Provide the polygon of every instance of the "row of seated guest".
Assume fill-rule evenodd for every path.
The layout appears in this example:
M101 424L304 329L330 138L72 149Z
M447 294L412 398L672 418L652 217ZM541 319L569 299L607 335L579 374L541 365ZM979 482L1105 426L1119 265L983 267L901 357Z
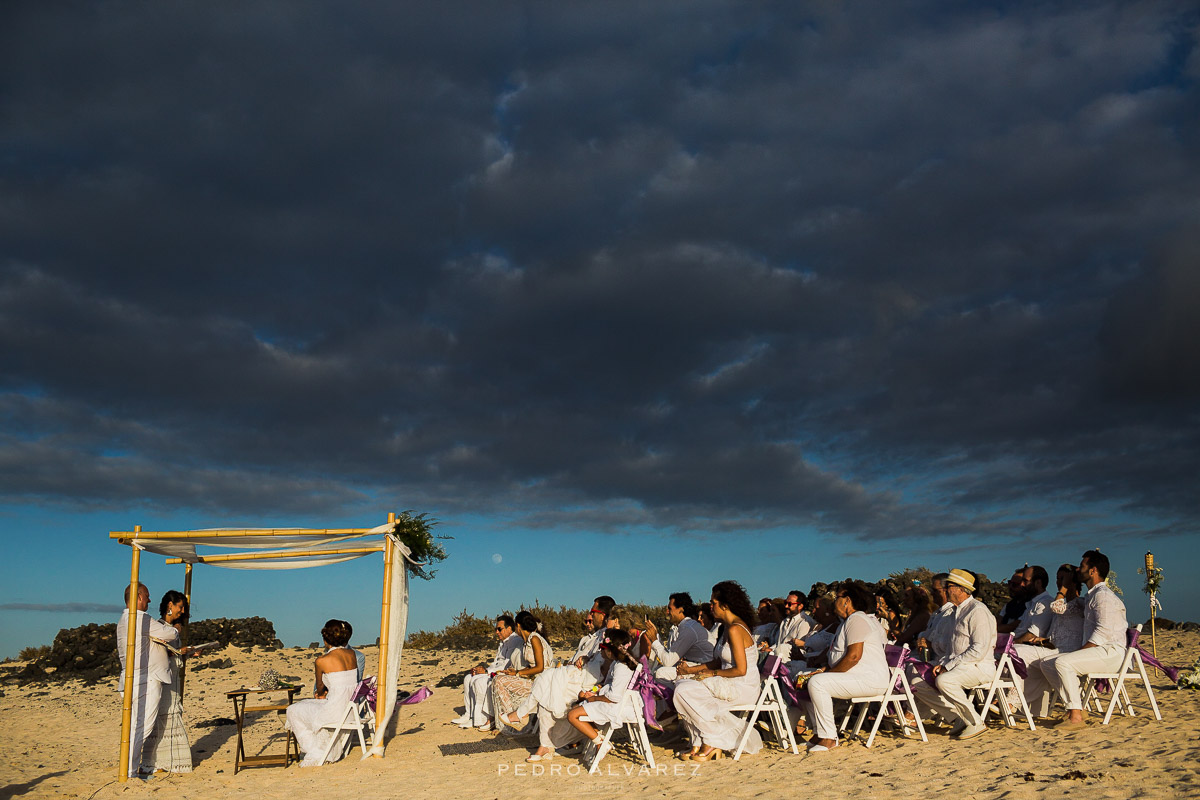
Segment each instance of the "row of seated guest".
M976 575L960 568L907 588L902 601L908 612L902 626L888 614L886 605L861 582L847 581L834 593L819 597L808 615L803 592L789 592L774 628L756 642L753 631L761 621L741 585L729 580L715 585L705 612L685 592L671 594L667 606L671 629L665 638L649 619L645 631L629 638L620 626L631 627L609 596L596 597L590 615L596 633L584 637L570 664L538 673L512 721L520 726L535 714L539 723L539 747L529 760L553 758L555 748L597 735L585 718L602 721L606 711L571 711L576 702L595 703L621 696L630 674L612 667L643 654L656 666L655 679L673 684L675 708L691 742L681 756L708 761L735 747L745 725L729 708L753 702L759 690L758 659L771 652L785 659L793 677L803 673L807 681L806 717L814 729L808 751L821 754L837 747L833 699L883 693L890 675L884 648L889 640L914 645L932 669L909 672L921 715L948 724L955 739L970 739L987 731L968 693L994 676L998 626L1007 625L1030 672L1022 688L1031 706L1043 708L1048 690L1058 689L1066 703L1068 728L1083 719L1078 686L1081 673L1115 670L1124 654L1126 621L1123 605L1103 582L1109 570L1106 556L1088 550L1078 567L1063 565L1056 574L1057 595L1048 593L1046 572L1039 567L1022 567L1009 588L1025 610L1001 622L975 597ZM761 607L768 620L776 616L780 605L768 599ZM715 648L703 620L709 614L718 633ZM753 730L744 752L754 753L762 744ZM1090 590L1082 598L1081 583Z

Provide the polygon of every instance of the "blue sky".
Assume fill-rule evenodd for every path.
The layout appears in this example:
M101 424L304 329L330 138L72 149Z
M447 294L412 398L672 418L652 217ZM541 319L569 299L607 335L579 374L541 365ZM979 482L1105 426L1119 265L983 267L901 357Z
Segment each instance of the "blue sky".
M1179 2L892 3L867 15L844 3L437 4L434 8L302 0L219 7L7 3L0 35L6 90L0 94L0 532L16 556L0 562L0 653L50 641L57 628L113 616L11 608L118 602L129 553L106 538L113 528L376 525L392 510L424 510L445 521L450 557L435 582L414 586L413 626L438 628L463 607L482 613L532 600L581 605L600 592L644 601L734 575L757 596L850 574L872 579L904 566L966 566L999 578L1027 560L1052 566L1094 546L1111 553L1131 601L1141 602L1136 568L1149 548L1167 569L1167 616L1200 617L1200 600L1182 588L1198 564L1188 545L1200 530L1200 97L1199 13ZM361 564L253 580L239 572L198 575L198 615L271 617L285 641L307 644L328 615L372 631L375 598L377 566ZM147 581L156 595L181 579L148 564Z

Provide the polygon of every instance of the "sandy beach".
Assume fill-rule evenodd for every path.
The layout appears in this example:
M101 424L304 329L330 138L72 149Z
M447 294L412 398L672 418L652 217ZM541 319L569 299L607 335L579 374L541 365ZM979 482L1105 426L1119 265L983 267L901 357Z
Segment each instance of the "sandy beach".
M601 774L588 776L577 759L559 757L547 764L525 764L526 741L461 729L446 723L461 711L461 689L433 687L447 674L466 670L489 653L406 650L400 685L409 691L428 685L435 693L423 703L400 707L385 759L359 760L357 750L340 763L314 769L262 767L233 772L236 729L231 725L204 725L233 715L226 691L253 684L268 666L311 687L314 650L291 648L274 651L229 647L198 659L201 664L230 658L234 667L188 671L184 708L196 764L194 773L118 783L114 777L120 726L120 703L114 678L87 687L78 681L3 686L0 708L5 730L0 747L0 796L33 798L224 797L247 792L266 798L292 798L336 784L355 796L441 796L485 799L559 797L579 792L655 794L663 797L685 792L736 798L775 797L799 791L818 797L882 798L933 795L949 791L961 798L1034 798L1067 796L1172 798L1200 796L1200 692L1176 690L1161 674L1151 679L1165 720L1158 722L1147 712L1132 718L1116 716L1107 728L1094 722L1079 733L1061 734L1049 728L1010 730L993 721L989 733L967 743L950 740L943 729L931 731L929 744L882 733L870 750L855 742L824 755L786 754L770 746L755 756L698 764L676 761L668 748L655 747L658 769L651 773L622 747L603 762ZM281 715L264 714L252 719L246 730L247 754L282 751L284 737ZM1159 658L1172 665L1191 665L1200 654L1200 633L1171 631L1158 635ZM1145 695L1135 688L1133 700L1144 709ZM375 648L366 648L372 670Z

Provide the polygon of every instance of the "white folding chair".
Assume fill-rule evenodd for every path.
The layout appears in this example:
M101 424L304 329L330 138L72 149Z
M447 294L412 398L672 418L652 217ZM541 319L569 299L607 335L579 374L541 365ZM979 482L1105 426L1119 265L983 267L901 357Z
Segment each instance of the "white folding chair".
M733 755L735 761L739 760L760 713L767 710L770 727L782 750L790 748L794 755L799 753L790 724L786 703L776 677L769 672L767 677L762 682L760 692L755 703L732 706L728 709L736 713L748 713L747 721ZM767 660L774 659L779 660L771 654Z
M871 747L877 732L890 704L894 708L903 733L907 736L908 726L905 716L905 703L915 719L915 725L922 742L929 742L905 671L904 666L909 649L908 644L901 647L887 646L887 659L890 670L888 689L883 694L867 697L854 697L849 700L850 704L838 730L845 732L855 706L860 706L854 727L849 736L857 738L863 726L868 709L872 703L879 703L880 707L865 744L867 748Z
M1015 671L1009 651L1013 637L1012 633L998 634L995 652L997 664L995 675L984 691L984 685L975 688L976 694L984 694L982 710L980 714L981 722L985 722L991 710L993 701L998 708L1006 726L1014 728L1019 727L1016 718L1008 704L1009 688L1018 697L1021 710L1031 731L1036 730L1033 715L1028 705L1023 691L1018 691Z
M1102 724L1109 724L1114 711L1120 703L1124 715L1135 716L1136 712L1125 687L1127 681L1141 681L1156 720L1162 721L1162 716L1158 706L1140 653L1137 647L1129 643L1120 668L1117 672L1091 673L1082 676L1086 684L1082 702L1086 710L1092 701L1096 703L1098 712L1101 703L1096 687L1096 680L1106 680L1110 683L1112 698L1104 715ZM1140 634L1142 626L1138 624L1133 630ZM1129 636L1131 642L1138 637Z
M640 663L634 672L618 709L620 722L604 723L597 727L602 736L602 742L597 748L588 770L589 774L596 774L617 728L622 725L633 747L641 756L651 770L656 770L656 765L645 725L642 699L639 693L633 688L642 672ZM580 717L582 721L594 722L587 715Z
M364 757L368 754L364 726L367 730L367 736L371 736L375 723L375 714L370 702L370 693L375 685L376 678L372 676L359 682L344 711L338 721L322 725L320 729L333 731L320 763L326 763L341 732L352 731L356 733Z

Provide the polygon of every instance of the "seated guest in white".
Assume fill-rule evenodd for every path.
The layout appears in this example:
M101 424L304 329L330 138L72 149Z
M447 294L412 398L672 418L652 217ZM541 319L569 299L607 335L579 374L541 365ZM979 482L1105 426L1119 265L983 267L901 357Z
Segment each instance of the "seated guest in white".
M527 721L526 717L535 710L534 702L531 698L533 681L553 662L553 650L542 634L542 623L529 611L523 610L516 615L516 631L523 645L521 650L513 654L510 665L492 680L492 704L496 715L505 722L518 728L523 728Z
M487 730L492 728L492 700L490 696L490 687L492 676L512 666L512 656L521 650L526 641L514 631L515 622L510 615L504 614L495 619L495 632L499 641L499 646L491 662L475 666L466 674L463 685L465 710L463 715L452 722L463 728L481 728Z
M764 598L759 601L757 610L758 624L752 631L752 635L756 644L761 650L770 651L773 647L782 616L777 610L771 598Z
M917 645L918 653L928 652L930 660L945 655L950 648L957 606L949 601L947 590L948 573L939 573L931 579L931 591L936 610L931 614L927 628L918 636Z
M1054 656L1044 661L1040 667L1063 698L1068 714L1057 728L1068 730L1083 727L1085 722L1081 696L1080 676L1092 672L1114 672L1121 666L1127 645L1127 620L1125 605L1105 582L1109 572L1109 561L1106 555L1090 549L1083 555L1078 571L1079 578L1089 588L1084 600L1084 644L1079 650Z
M784 603L785 617L781 623L772 652L784 662L793 660L793 647L798 657L803 651L805 638L819 627L814 618L805 612L806 596L798 590L792 590L787 596Z
M928 628L930 620L937 607L930 592L918 582L914 581L913 585L909 586L904 593L904 604L908 612L908 619L904 627L895 639L895 645L908 645L913 648L922 632Z
M285 728L292 731L304 756L301 767L315 766L340 760L351 745L351 731L340 732L325 763L320 760L334 732L321 726L341 721L357 685L357 662L352 650L347 645L351 632L349 624L340 620L329 620L321 631L327 651L315 660L314 699L300 701L287 707Z
M715 646L720 630L720 624L715 619L712 612L710 603L704 602L699 605L699 611L697 615L697 619L708 632L708 637L711 644Z
M842 621L836 614L836 593L828 593L818 599L814 607L814 616L820 626L818 630L812 632L803 640L804 656L800 665L803 669L818 668L827 665L828 650ZM789 663L789 671L793 665Z
M1051 604L1054 598L1048 591L1048 575L1044 567L1036 565L1028 568L1028 577L1025 594L1029 597L1025 610L1013 631L1014 643L1025 643L1048 636L1050 625L1053 618Z
M1071 564L1063 564L1058 568L1056 576L1057 594L1050 603L1051 619L1047 634L1021 638L1026 640L1015 645L1015 650L1027 667L1027 676L1023 682L1023 689L1027 703L1035 715L1043 718L1048 716L1051 684L1042 669L1045 660L1062 652L1072 652L1082 647L1083 619L1083 604L1079 597L1079 587L1076 567Z
M603 678L602 671L603 657L599 651L606 629L608 614L617 605L612 597L606 595L595 598L589 614L597 631L588 641L583 642L571 662L563 666L545 669L534 678L530 696L516 712L519 719L537 712L539 737L542 746L552 749L571 742L574 729L564 720L568 709L576 700L580 690L598 684Z
M668 620L672 623L665 645L660 639L657 627L648 619L643 637L643 649L651 655L653 661L660 666L674 669L681 661L692 664L706 663L712 659L712 645L708 638L708 631L694 618L699 611L688 592L678 592L670 595L667 607Z
M706 664L692 667L685 664L676 668L680 675L692 675L698 680L682 680L676 683L674 701L679 716L691 738L692 748L685 758L702 761L723 757L723 751L735 749L746 722L728 710L731 706L753 703L757 698L760 686L756 648L749 628L754 622L754 609L743 587L735 581L722 581L712 588L711 611L722 626L715 659ZM743 752L753 754L762 748L761 736L752 729Z
M1019 624L1029 601L1032 597L1030 582L1032 569L1027 562L1024 566L1015 570L1009 582L1010 601L1004 606L998 616L998 633L1012 633Z
M577 649L567 663L578 668L584 668L589 661L599 658L599 646L603 639L603 632L607 626L609 613L616 605L615 600L609 596L601 596L594 599L592 606L587 615L587 619L591 622L592 632L580 639Z
M172 683L173 675L166 648L151 642L151 636L179 648L180 632L171 625L152 618L147 612L150 600L148 588L139 582L135 606L133 683L131 697L131 720L128 777L136 777L139 771L150 775L153 749L144 748L145 741L149 739L158 721L160 701L164 685ZM125 686L125 671L132 667L126 664L129 620L128 608L130 585L126 585L124 596L126 607L118 621L116 629L118 655L122 666L122 672L118 685L123 693ZM143 759L143 749L149 758Z
M886 634L881 624L871 613L876 606L872 593L864 586L855 582L843 584L838 592L835 607L837 614L843 621L829 649L829 666L810 677L806 685L809 694L808 717L815 729L815 735L809 745L809 753L823 753L837 746L837 731L832 699L879 695L886 691L890 677L885 651Z
M604 663L605 679L598 693L583 689L579 694L580 703L569 710L567 720L578 732L580 736L589 740L599 749L603 739L595 725L611 724L618 725L635 718L630 715L634 710L632 702L621 706L629 690L629 685L638 664L629 651L630 636L622 629L610 628L601 647ZM529 757L528 761L544 760L553 756L553 751L542 752L543 748L539 748L539 752ZM597 751L596 758L602 758L611 746L609 743L604 751Z
M956 568L949 573L946 590L950 602L955 605L954 627L948 652L933 661L934 686L918 679L913 687L918 703L924 708L933 710L946 719L957 718L950 734L960 739L974 738L987 730L967 693L970 688L991 681L995 673L996 618L983 603L972 597L975 587L973 573Z
M874 614L886 631L889 640L894 640L900 633L902 629L902 620L896 609L898 605L894 600L894 596L881 585L874 595L875 599L875 605Z

